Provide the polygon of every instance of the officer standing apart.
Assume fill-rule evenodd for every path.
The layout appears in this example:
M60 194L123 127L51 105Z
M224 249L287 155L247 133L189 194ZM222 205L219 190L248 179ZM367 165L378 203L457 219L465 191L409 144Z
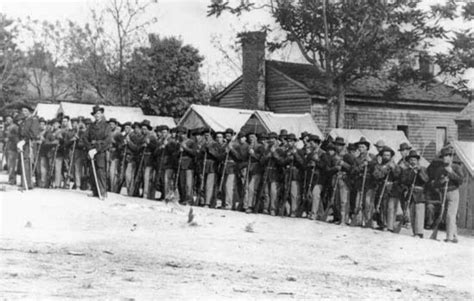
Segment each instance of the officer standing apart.
M91 113L94 116L95 120L89 127L85 136L85 141L87 146L89 158L94 162L96 171L97 179L94 179L94 174L92 171L91 176L92 196L99 196L97 189L99 188L101 200L106 198L107 185L106 178L106 166L107 160L106 152L109 148L111 144L111 129L104 116L104 108L96 105Z

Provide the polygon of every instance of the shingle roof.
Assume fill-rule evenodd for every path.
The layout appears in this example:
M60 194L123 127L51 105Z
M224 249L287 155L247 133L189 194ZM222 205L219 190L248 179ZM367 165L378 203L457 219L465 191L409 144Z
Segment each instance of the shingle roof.
M267 60L266 63L267 67L271 67L279 71L294 80L302 84L307 88L309 93L313 94L324 95L328 92L324 80L315 67L309 64L293 63L279 61ZM441 102L451 102L461 104L466 104L468 100L455 93L453 88L441 83L437 83L427 88L423 88L416 84L403 85L397 93L397 99L412 100L419 100ZM351 86L347 88L346 96L355 96L376 97L387 98L387 92L394 82L384 81L374 77L367 77L355 81Z
M462 120L467 120L472 122L473 124L474 122L474 102L470 102L456 117L455 120L461 121Z

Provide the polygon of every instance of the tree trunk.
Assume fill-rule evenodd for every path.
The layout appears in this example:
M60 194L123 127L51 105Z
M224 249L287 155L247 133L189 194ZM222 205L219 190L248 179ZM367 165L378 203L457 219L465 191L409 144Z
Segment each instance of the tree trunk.
M338 85L337 90L337 128L344 128L345 124L345 89L342 85Z
M329 97L328 98L327 106L328 110L328 120L327 129L329 130L335 128L336 128L337 121L336 117L337 107L336 108L337 97L335 96L331 96Z

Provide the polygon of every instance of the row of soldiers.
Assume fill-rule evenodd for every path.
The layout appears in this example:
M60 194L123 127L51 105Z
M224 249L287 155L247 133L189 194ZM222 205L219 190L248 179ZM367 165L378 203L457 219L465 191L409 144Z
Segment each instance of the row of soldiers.
M181 126L171 129L164 125L153 128L149 121L119 124L113 117L106 121L103 108L95 106L92 112L95 122L84 118L71 119L67 116L47 122L32 116L29 108L24 108L23 113L26 117L18 129L11 117L7 117L7 150L11 184L15 179L15 151L24 152L27 159L24 165L33 164L24 171L27 175L30 169L35 172L37 186L55 188L66 187L80 189L92 188L93 196L106 197L107 191L119 193L125 188L128 195L169 200L175 198L184 204L294 217L302 217L327 221L332 214L331 222L399 232L401 226L411 221L414 236L423 237L425 216L427 200L445 199L447 206L447 241L457 242L456 217L460 187L464 176L461 168L452 162L454 153L451 147L442 148L439 158L427 168L420 166L420 155L406 143L400 145L401 160L394 162L395 151L380 141L373 146L363 138L356 143L347 145L342 137L324 139L310 133L303 133L299 138L283 129L280 133L258 134L252 131L235 133L231 128L217 133L208 128L187 129ZM397 224L396 215L400 203L405 217ZM377 148L376 156L368 152L371 147ZM33 186L27 179L28 188Z

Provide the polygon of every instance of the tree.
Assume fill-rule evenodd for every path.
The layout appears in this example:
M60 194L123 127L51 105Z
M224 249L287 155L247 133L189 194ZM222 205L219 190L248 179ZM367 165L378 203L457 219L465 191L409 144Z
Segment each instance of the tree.
M12 101L16 97L22 95L26 77L22 69L22 52L17 47L15 41L18 31L16 26L13 21L9 19L4 15L0 13L0 106L2 106L8 102Z
M178 117L182 115L191 103L199 103L204 101L205 87L201 80L199 71L203 58L195 48L189 45L183 45L182 41L174 37L162 38L154 34L149 34L149 40L150 46L136 48L132 55L132 59L127 66L127 71L130 76L128 86L131 92L131 98L134 105L139 105L146 113Z
M297 45L302 55L317 71L317 77L325 80L326 91L322 91L328 100L329 128L344 127L345 95L346 89L357 80L371 76L380 77L384 68L390 62L404 56L415 54L431 46L429 40L446 38L447 31L436 21L452 15L456 7L450 6L443 7L443 13L422 10L418 5L420 1L385 1L365 0L351 1L329 0L269 0L262 3L249 0L241 1L234 5L220 0L213 0L209 6L208 15L220 16L224 12L239 14L256 9L268 9L278 25L286 34L285 38L277 43L269 43L271 51L292 43Z

